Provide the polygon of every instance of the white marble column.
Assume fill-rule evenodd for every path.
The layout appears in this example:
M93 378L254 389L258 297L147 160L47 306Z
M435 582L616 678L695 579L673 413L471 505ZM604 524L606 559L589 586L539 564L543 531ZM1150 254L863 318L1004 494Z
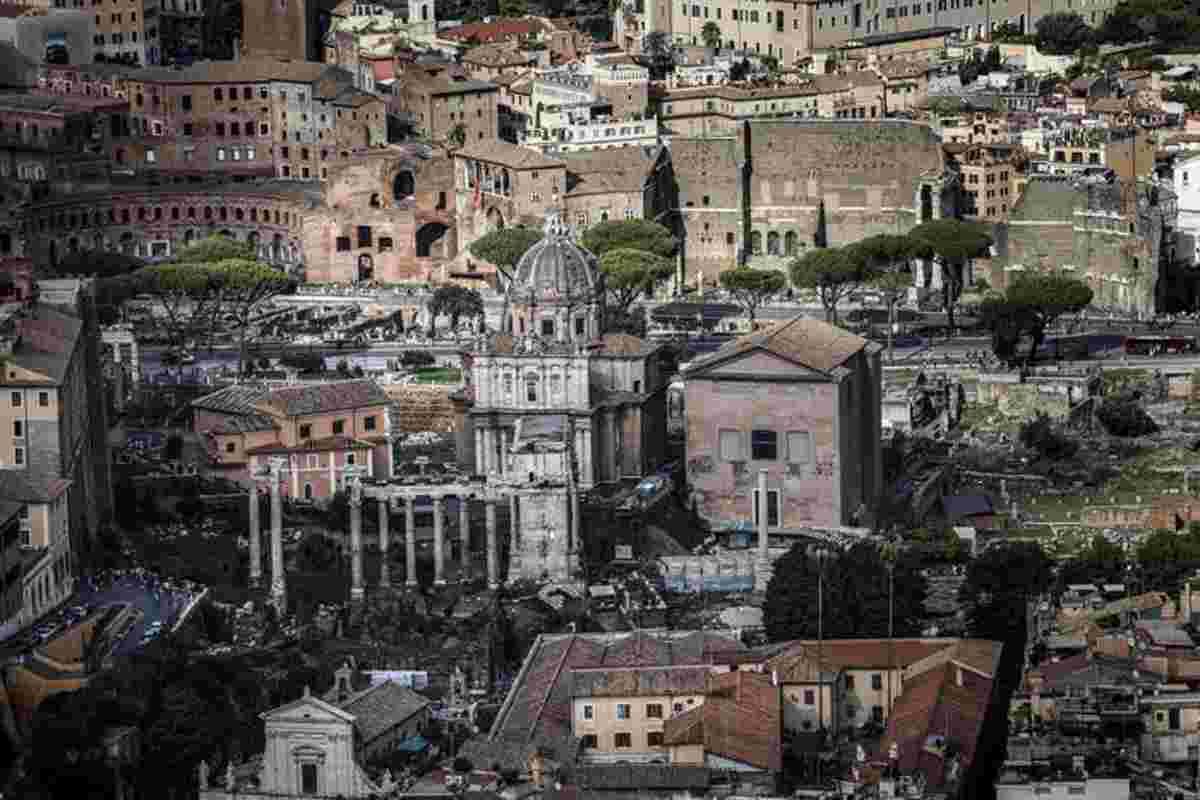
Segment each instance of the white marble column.
M408 496L403 499L405 504L406 566L406 585L410 587L416 587L418 583L416 567L416 546L414 500L412 496Z
M361 485L357 478L352 478L350 482L349 502L350 518L351 581L351 600L360 601L364 598L362 547L362 494Z
M498 573L498 562L496 516L496 502L489 498L485 502L487 579L489 588L494 589L499 588Z
M444 577L444 549L443 498L434 496L433 501L434 531L434 564L435 570L434 581L435 585L444 585L446 581Z
M569 581L574 579L579 565L581 545L580 534L580 511L579 492L577 488L572 488L570 492L570 512L571 516L570 527L570 540L567 552L567 573Z
M262 579L262 568L260 504L257 481L251 484L249 495L249 574L251 586L259 586Z
M284 573L284 558L282 536L282 508L281 485L284 469L284 459L273 459L270 468L271 559L272 563L272 574L271 597L279 616L285 615L287 610L286 581Z
M378 502L378 513L379 547L381 560L379 584L382 588L390 586L389 543L389 500L381 498Z
M470 571L470 502L468 497L460 495L459 499L460 557L460 562L462 574L462 580L468 580Z

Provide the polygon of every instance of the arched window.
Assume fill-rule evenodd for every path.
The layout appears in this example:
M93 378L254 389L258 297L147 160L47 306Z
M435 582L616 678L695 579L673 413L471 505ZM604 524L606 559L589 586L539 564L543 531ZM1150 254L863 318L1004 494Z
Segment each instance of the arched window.
M505 374L503 378L503 388L504 396L507 400L512 398L514 387L514 377L510 374Z
M381 206L380 195L377 193L373 193L370 198L369 204L371 208L380 208Z
M767 236L767 254L775 256L781 255L780 243L780 237L778 233L774 231L770 231Z
M761 233L757 231L753 231L750 238L751 244L751 254L756 255L762 255L762 237Z
M534 403L538 402L539 378L535 373L528 373L526 377L526 396L527 402Z
M792 256L796 255L798 237L795 231L787 231L784 237L784 254L788 256Z
M551 398L557 401L560 397L562 383L560 374L556 373L551 375L549 389Z

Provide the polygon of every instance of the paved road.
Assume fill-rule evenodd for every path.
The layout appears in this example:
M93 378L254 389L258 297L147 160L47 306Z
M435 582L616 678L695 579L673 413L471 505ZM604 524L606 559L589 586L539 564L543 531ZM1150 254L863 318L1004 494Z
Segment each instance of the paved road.
M86 582L78 592L78 601L71 601L99 607L115 603L126 603L136 607L142 612L142 617L114 649L114 655L124 655L139 649L142 637L148 625L158 621L162 622L164 629L172 625L192 597L191 593L181 590L170 591L164 588L155 580L124 575L106 586L96 586Z

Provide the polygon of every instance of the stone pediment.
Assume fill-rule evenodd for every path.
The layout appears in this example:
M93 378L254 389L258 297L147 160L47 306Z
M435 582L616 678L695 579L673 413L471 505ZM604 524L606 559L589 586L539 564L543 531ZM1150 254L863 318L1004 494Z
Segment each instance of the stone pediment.
M703 371L704 376L713 378L726 377L760 377L764 379L812 380L825 382L829 381L829 376L817 370L812 369L764 350L759 349L734 356L727 360L713 365Z
M355 716L314 696L306 695L283 706L264 712L259 716L268 724L294 722L301 723L340 723L353 724Z

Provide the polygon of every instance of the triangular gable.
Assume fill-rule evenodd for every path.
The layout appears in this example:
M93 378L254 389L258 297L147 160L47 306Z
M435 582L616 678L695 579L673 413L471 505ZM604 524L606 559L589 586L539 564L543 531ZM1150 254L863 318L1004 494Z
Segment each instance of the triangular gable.
M7 380L16 383L39 382L44 382L48 384L53 384L55 380L46 374L29 369L12 362L10 362L6 365L7 375Z
M829 381L831 376L818 370L813 369L762 348L758 348L734 354L728 358L703 367L688 377L706 376L711 377L752 375L764 378L782 378L798 380L812 380Z
M294 720L322 721L337 720L352 724L355 719L353 715L313 695L306 695L283 706L263 712L260 716L266 723Z

